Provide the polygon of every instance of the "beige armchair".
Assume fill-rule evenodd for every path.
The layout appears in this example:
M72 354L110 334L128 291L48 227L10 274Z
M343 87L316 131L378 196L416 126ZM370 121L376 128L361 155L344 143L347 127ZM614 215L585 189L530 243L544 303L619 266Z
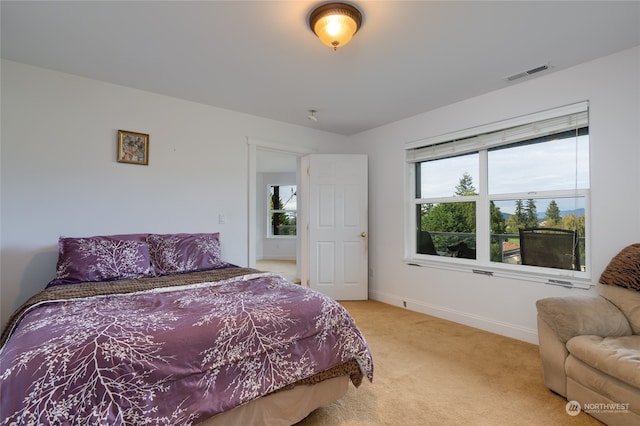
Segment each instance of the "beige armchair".
M570 401L577 401L585 412L609 425L640 425L640 290L640 243L626 248L613 259L601 277L598 286L598 296L584 297L579 296L548 298L537 301L539 346L545 383L548 388Z

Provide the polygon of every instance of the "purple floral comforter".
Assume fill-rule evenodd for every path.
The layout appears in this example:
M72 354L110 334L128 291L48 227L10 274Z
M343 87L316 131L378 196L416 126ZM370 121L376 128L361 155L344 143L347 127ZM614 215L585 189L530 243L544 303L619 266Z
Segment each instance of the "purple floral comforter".
M363 374L372 381L373 369L371 356L365 340L344 308L326 296L286 281L280 276L268 273L253 273L219 281L151 289L125 294L113 294L43 302L26 310L0 352L0 424L80 424L84 425L147 424L187 425L200 423L210 417L352 359L356 359Z

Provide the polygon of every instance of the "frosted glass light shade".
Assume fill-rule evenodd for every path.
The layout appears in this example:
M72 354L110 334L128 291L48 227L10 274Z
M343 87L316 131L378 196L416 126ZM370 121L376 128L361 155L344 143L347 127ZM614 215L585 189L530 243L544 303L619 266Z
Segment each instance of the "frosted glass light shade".
M345 3L331 3L320 6L311 13L309 20L310 27L313 31L325 45L335 48L334 50L347 44L358 30L362 22L362 14L354 7Z

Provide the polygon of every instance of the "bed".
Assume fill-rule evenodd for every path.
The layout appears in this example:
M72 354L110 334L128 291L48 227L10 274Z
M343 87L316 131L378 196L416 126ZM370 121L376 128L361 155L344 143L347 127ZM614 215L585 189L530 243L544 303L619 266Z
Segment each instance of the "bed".
M15 312L3 332L0 344L0 402L1 424L140 424L203 425L294 424L312 411L343 396L351 382L357 388L364 379L373 380L373 361L365 340L348 312L331 298L287 281L277 274L230 265L220 260L219 233L207 234L134 234L80 238L60 238L56 278Z

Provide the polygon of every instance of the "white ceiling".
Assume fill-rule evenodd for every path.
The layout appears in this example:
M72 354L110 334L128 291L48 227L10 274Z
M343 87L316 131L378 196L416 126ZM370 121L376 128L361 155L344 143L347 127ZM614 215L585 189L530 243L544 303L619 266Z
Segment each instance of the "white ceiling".
M45 1L1 1L1 53L3 58L250 114L345 135L350 135L575 65L640 44L640 2L588 1L445 1L360 1L354 2L364 15L363 25L350 44L335 51L321 44L306 24L312 7L322 3L317 1ZM512 82L505 81L507 76L544 64L550 64L552 69ZM307 119L308 109L317 109L318 124Z

